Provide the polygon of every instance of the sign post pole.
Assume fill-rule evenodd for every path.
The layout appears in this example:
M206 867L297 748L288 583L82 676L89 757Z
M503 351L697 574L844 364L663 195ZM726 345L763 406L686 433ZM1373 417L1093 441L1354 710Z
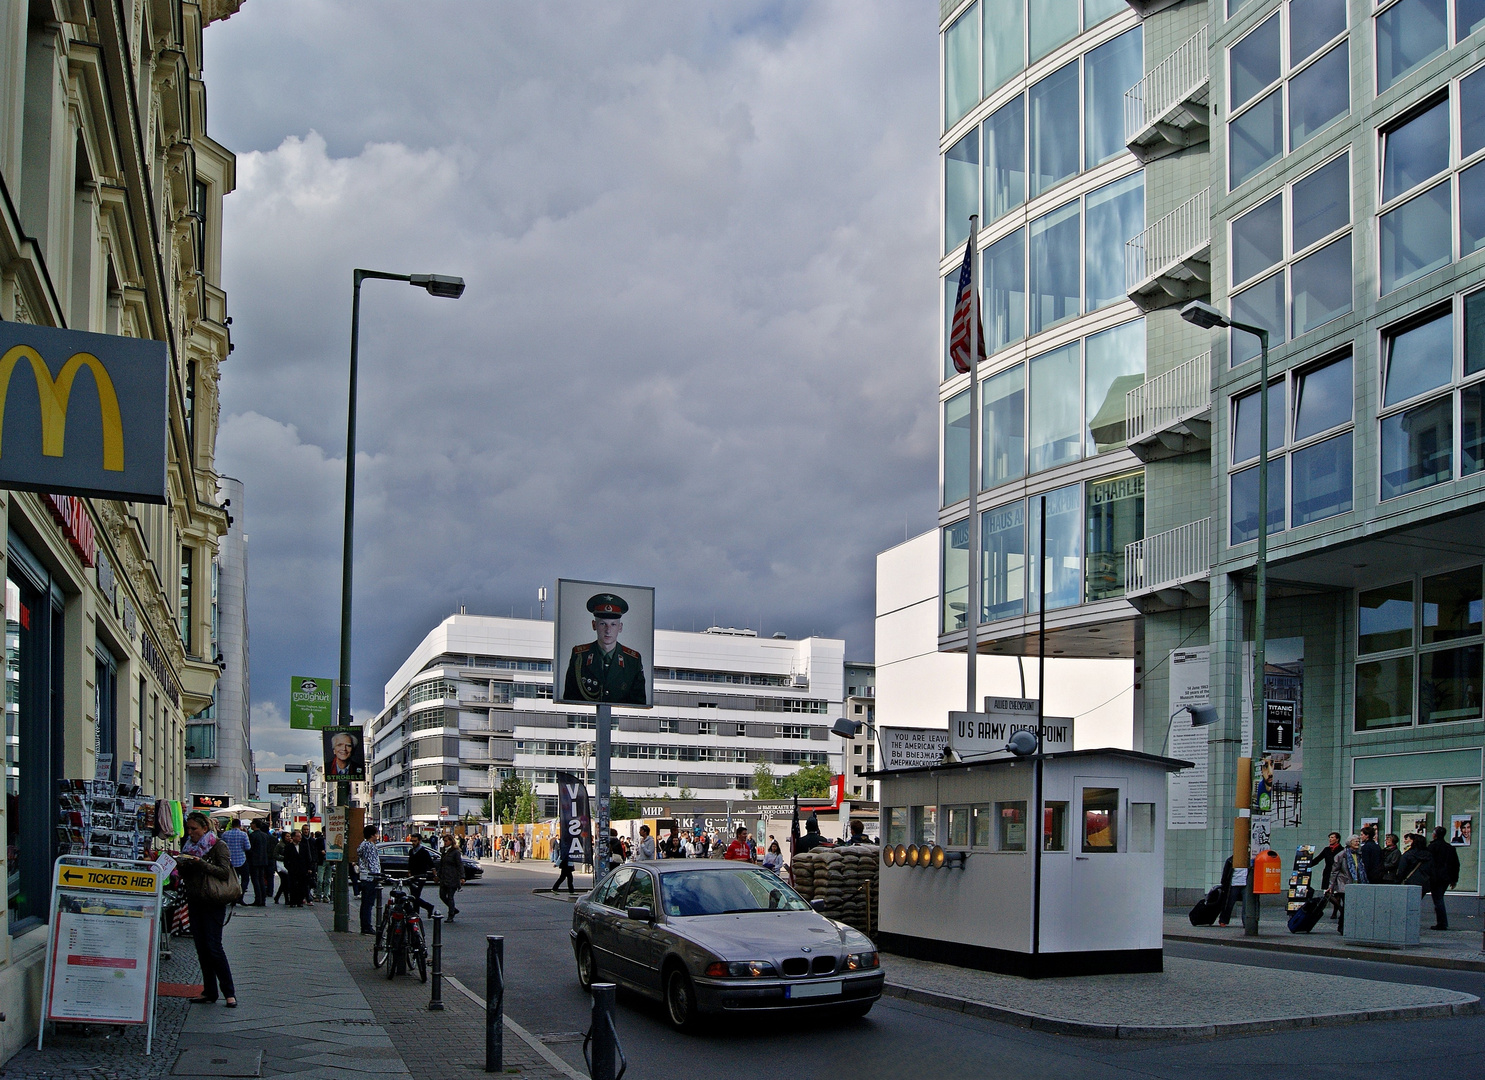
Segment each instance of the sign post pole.
M596 786L598 805L594 842L594 882L599 881L609 866L610 776L612 706L607 703L599 703L596 707Z

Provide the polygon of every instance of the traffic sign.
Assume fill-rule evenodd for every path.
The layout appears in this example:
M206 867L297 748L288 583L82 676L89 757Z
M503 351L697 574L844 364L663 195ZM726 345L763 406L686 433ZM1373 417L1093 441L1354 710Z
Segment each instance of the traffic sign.
M1266 703L1265 740L1265 749L1271 751L1290 752L1294 750L1296 702L1292 701L1270 700Z
M284 773L307 773L309 767L305 764L296 764L290 763L283 766Z
M268 789L270 794L303 794L305 790L303 783L278 784L269 784Z
M98 868L57 863L55 886L69 890L87 889L115 892L154 894L158 886L158 877L154 872L109 868Z

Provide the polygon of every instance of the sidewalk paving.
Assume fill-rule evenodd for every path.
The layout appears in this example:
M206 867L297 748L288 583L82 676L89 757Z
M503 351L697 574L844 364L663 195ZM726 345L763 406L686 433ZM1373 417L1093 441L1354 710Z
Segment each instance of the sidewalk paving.
M1094 976L1033 980L885 955L886 995L1048 1032L1108 1038L1206 1037L1377 1020L1468 1015L1480 1010L1478 997L1445 989L1275 969L1256 975L1249 967L1166 956L1162 973Z
M1417 947L1391 948L1361 945L1350 942L1336 931L1336 923L1326 918L1307 934L1291 934L1278 914L1264 910L1257 937L1247 937L1237 916L1228 927L1192 926L1185 912L1166 911L1163 931L1165 939L1242 948L1253 948L1321 956L1371 960L1416 966L1460 970L1485 971L1485 953L1480 932L1471 930L1436 931L1425 925L1420 934L1420 943Z

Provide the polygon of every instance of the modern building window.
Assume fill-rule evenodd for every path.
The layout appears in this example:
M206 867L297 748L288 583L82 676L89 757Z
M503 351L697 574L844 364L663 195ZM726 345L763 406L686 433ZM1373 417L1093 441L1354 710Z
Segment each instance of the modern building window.
M1482 637L1482 611L1485 607L1481 565L1477 564L1444 573L1413 579L1358 593L1356 685L1356 730L1361 731L1461 721L1479 721L1482 716L1482 684L1485 680L1485 642Z
M1079 252L1081 236L1080 201L1074 200L1033 221L1029 231L1029 294L1030 304L1029 333L1033 335L1081 313L1080 263Z
M985 16L983 28L984 61L983 90L985 94L992 93L1026 67L1025 52L1026 0L985 0Z
M1232 317L1269 330L1271 347L1304 334L1349 312L1353 307L1350 175L1349 152L1337 156L1230 222L1231 279L1234 289L1231 303ZM1259 347L1255 336L1244 331L1229 332L1229 363L1234 367L1258 357Z
M967 498L970 493L970 392L966 389L943 403L943 480L942 505L949 505Z
M1024 475L1026 464L1025 437L1025 365L1018 364L985 380L982 386L982 460L981 483L987 489Z
M1126 441L1126 394L1144 382L1145 326L1143 318L1089 336L1084 339L1084 422L1085 452L1091 456L1124 447Z
M944 126L946 130L968 112L980 99L979 49L980 45L980 13L978 4L973 4L943 32L943 76Z
M1083 544L1082 517L1083 503L1081 485L1074 484L1028 499L1029 576L1027 591L1029 611L1038 611L1042 586L1038 573L1045 574L1045 596L1048 610L1078 605L1083 599ZM1041 512L1044 504L1046 515L1046 554L1041 553Z
M1081 342L1075 341L1034 358L1029 362L1030 374L1030 469L1033 473L1081 458L1083 446L1080 384Z
M1228 161L1229 189L1235 189L1285 154L1299 148L1324 128L1349 112L1349 53L1344 39L1347 31L1344 3L1291 0L1228 49L1229 120L1228 125Z
M1126 475L1087 483L1086 488L1086 533L1085 598L1091 602L1122 596L1125 588L1124 573L1126 546L1144 538L1144 471L1140 470Z
M1125 248L1127 241L1144 231L1144 173L1137 173L1093 191L1085 198L1084 223L1084 272L1083 311L1090 312L1127 299L1125 273Z
M1459 879L1453 890L1471 894L1479 890L1479 845L1475 844L1475 826L1480 823L1480 783L1412 783L1402 786L1354 789L1352 793L1352 832L1358 832L1366 824L1377 824L1380 831L1392 832L1400 837L1413 832L1429 837L1436 824L1448 828L1447 838L1453 845L1460 862Z
M949 633L965 629L968 617L969 521L963 520L942 528L942 576L941 590L942 602L941 633Z
M1447 48L1449 42L1448 19L1448 0L1398 0L1377 13L1375 17L1377 92L1381 94L1403 77Z
M1485 105L1485 69L1478 69L1459 80L1456 95L1436 98L1380 130L1381 178L1381 212L1378 219L1381 291L1383 295L1478 249L1485 243L1485 137L1482 109ZM1458 100L1459 139L1452 140L1451 101ZM1456 231L1453 221L1454 187L1458 187L1459 223ZM1458 254L1453 246L1458 233Z
M988 317L986 325L986 353L991 354L1026 337L1026 234L1024 229L1016 229L989 246L982 254L984 309Z
M982 225L987 225L1073 176L1126 153L1123 128L1123 94L1143 76L1143 30L1138 26L1057 68L1005 102L978 126L960 136L943 154L944 252L952 251L966 240L970 214L982 213ZM1009 41L998 35L994 43L986 42L987 58ZM961 16L955 26L973 14L973 9ZM946 111L952 101L946 90Z
M1025 502L1019 501L983 512L981 520L982 566L982 601L981 622L989 622L1021 615L1024 611L1026 558Z
M1269 481L1267 527L1270 534L1347 512L1353 506L1353 362L1349 351L1294 370L1270 382L1266 397L1269 416ZM1259 455L1261 415L1257 388L1235 395L1231 400L1232 436L1229 486L1230 544L1238 544L1257 538L1259 524L1259 473L1255 462Z

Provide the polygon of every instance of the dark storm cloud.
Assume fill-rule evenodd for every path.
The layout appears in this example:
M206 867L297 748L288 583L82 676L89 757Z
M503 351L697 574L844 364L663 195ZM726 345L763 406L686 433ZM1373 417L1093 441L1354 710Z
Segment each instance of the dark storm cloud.
M538 585L571 575L655 584L660 626L729 624L846 636L850 656L870 656L874 552L932 524L936 467L936 41L933 17L912 5L852 3L340 4L255 0L207 34L211 134L238 153L238 191L227 200L223 266L237 348L224 370L218 468L245 481L255 699L278 702L289 674L332 674L336 663L345 381L352 266L462 274L469 287L456 303L373 281L363 291L357 518L355 707L379 708L383 684L411 646L461 601L473 612L528 614Z

